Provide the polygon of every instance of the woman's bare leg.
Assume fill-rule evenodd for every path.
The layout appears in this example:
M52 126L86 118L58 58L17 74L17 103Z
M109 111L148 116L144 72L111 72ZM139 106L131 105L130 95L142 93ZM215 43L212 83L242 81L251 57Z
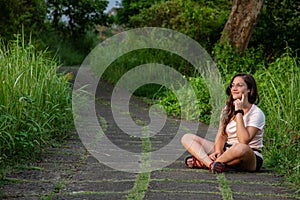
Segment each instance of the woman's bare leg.
M200 161L208 167L213 161L207 156L214 152L214 143L198 136L193 134L186 134L182 137L181 141L186 150ZM192 161L191 160L187 162L189 166L192 165Z
M256 169L256 158L255 154L251 148L246 144L237 143L239 144L235 144L224 152L221 156L216 159L216 162L222 162L228 165L237 167L238 168L242 170L253 171L257 170Z

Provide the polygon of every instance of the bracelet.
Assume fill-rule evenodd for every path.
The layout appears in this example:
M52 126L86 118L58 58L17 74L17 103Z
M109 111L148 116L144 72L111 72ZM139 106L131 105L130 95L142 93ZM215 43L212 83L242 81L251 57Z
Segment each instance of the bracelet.
M244 111L241 109L234 111L234 115L238 115L236 114L240 113L243 115L244 115Z

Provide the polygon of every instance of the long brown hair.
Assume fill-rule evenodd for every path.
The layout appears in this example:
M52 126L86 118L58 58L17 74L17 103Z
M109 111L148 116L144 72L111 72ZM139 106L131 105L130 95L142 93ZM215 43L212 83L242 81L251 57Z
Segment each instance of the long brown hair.
M223 129L223 134L226 134L226 127L234 115L234 107L233 102L234 100L231 93L231 87L233 80L237 77L242 77L245 82L247 86L247 87L250 91L248 95L248 99L249 103L254 104L254 103L258 104L259 102L259 97L256 82L252 75L243 73L238 73L240 74L237 74L232 78L230 83L226 90L227 95L229 95L229 96L226 103L226 113L224 121L223 119L224 124Z

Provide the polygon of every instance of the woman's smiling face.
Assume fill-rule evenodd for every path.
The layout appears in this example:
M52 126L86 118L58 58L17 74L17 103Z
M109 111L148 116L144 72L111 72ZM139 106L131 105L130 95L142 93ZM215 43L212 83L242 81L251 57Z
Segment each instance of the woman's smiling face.
M233 99L240 99L242 98L242 94L244 94L246 98L248 95L248 94L250 91L247 86L247 85L242 77L236 76L238 77L235 77L230 86L231 92L231 96L232 94Z

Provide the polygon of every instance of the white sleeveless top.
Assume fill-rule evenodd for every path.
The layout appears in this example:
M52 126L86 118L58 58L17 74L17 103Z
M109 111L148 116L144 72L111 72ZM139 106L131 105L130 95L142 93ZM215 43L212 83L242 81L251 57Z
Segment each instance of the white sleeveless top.
M265 116L261 109L254 104L253 104L250 109L243 117L243 119L245 127L251 126L259 129L255 136L249 143L250 148L253 148L261 151L263 146L263 140L265 121ZM239 142L237 137L236 130L236 121L233 120L232 119L226 127L226 132L228 136L227 139L227 143L233 145L231 144L237 143ZM263 157L261 153L257 151L254 151L254 153L262 158Z

